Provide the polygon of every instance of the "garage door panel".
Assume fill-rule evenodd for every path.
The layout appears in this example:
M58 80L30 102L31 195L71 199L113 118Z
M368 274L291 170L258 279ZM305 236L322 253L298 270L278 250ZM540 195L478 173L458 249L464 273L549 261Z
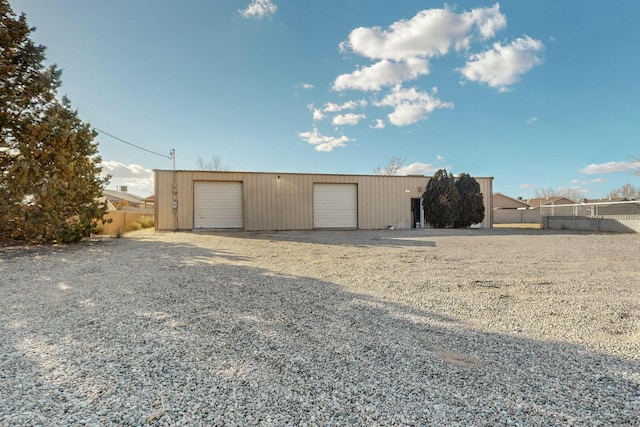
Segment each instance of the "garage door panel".
M357 184L314 184L314 228L357 228Z
M243 228L242 182L194 182L194 228L213 228L217 229L228 228Z

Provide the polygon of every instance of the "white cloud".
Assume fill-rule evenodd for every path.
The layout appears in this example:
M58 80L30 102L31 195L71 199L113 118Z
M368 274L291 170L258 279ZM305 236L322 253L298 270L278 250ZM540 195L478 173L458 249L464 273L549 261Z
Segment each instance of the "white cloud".
M370 128L375 129L384 129L385 127L385 123L383 119L376 119L376 120L375 124L370 126Z
M397 126L406 126L427 118L429 114L437 109L452 108L455 106L451 103L442 101L425 92L421 92L414 88L406 89L396 86L384 99L375 104L379 106L389 106L395 109L388 117L391 123Z
M402 168L398 169L397 175L431 175L436 172L436 171L441 168L431 164L419 162L414 162Z
M444 159L444 157L440 155L437 155L437 160L439 161L443 161Z
M343 114L337 115L333 118L332 123L337 126L342 125L356 125L362 120L367 117L363 114L346 113L348 114Z
M325 115L321 109L315 108L314 104L312 103L311 103L307 105L307 107L311 112L312 110L312 116L314 121L319 121L324 119Z
M314 87L314 85L313 84L303 83L302 82L301 87L306 90L313 89Z
M506 16L500 13L498 2L492 8L477 8L463 14L463 18L473 23L477 26L482 38L486 40L494 37L497 32L506 28L507 24Z
M315 127L312 131L308 132L302 132L297 135L304 140L309 144L314 145L316 150L319 151L329 152L330 151L337 147L344 147L346 142L354 140L346 136L336 137L321 135Z
M465 51L466 61L462 68L457 70L465 80L480 82L504 92L533 67L541 63L542 43L526 35L511 42L495 43L490 50L473 55L466 55L472 45L492 46L490 40L507 27L507 17L500 12L500 4L488 7L481 7L457 13L455 8L447 7L422 10L410 19L401 19L386 27L362 27L353 29L345 40L339 44L339 51L367 58L368 62L360 65L352 72L339 75L335 78L332 87L333 91L340 92L355 90L373 92L367 101L351 101L341 104L329 102L321 108L312 108L314 121L323 120L331 113L334 125L361 125L366 114L341 114L345 110L351 110L370 105L374 107L392 109L387 121L396 126L407 126L426 119L437 109L454 108L454 104L438 99L438 88L434 86L429 91L420 87L404 88L403 82L414 80L416 86L420 86L422 79L431 73L431 68L438 58L453 52ZM315 127L313 131L298 134L317 149L328 151L350 140L344 136L336 138L320 135ZM387 120L379 119L366 123L371 129L384 129ZM381 115L365 112L368 117ZM528 122L532 123L537 119L532 117Z
M323 111L326 112L337 112L342 110L342 108L340 105L333 103L327 103L324 108Z
M356 101L348 101L342 104L329 103L325 104L323 111L326 112L337 112L345 110L350 110L354 109L358 107L364 107L368 105L367 101L363 99Z
M587 180L583 180L575 179L571 181L572 184L576 184L584 186L591 184L596 183L604 182L605 180L601 178L596 178L598 179Z
M108 174L114 177L132 179L144 179L153 178L153 171L142 166L134 164L126 165L116 161L105 161L100 164L103 174Z
M425 59L410 58L402 62L395 62L385 59L374 64L368 67L363 67L349 74L344 74L337 77L332 88L337 91L341 91L350 89L368 91L376 91L386 86L391 86L404 81L414 79L421 75L425 75L429 73L429 68L428 63Z
M475 9L458 15L448 8L422 10L411 19L397 21L384 30L379 27L366 28L362 27L354 29L348 36L348 40L340 44L340 48L343 52L349 50L368 58L375 59L392 59L398 61L419 57L424 58L445 55L451 47L462 49L468 47L474 27L477 28L481 39L486 39L494 36L497 31L506 28L506 17L499 11L499 3L492 7Z
M531 124L532 124L539 120L538 119L538 118L534 116L529 119L525 121L527 122L524 123Z
M527 36L523 38L519 38L505 46L499 43L494 43L493 48L481 53L473 55L463 68L459 70L468 80L484 83L501 91L506 91L510 85L517 83L522 75L538 64L542 63L542 59L537 55L543 48L542 42Z
M142 166L134 164L127 165L117 161L103 161L99 166L101 167L103 176L112 175L110 185L120 186L125 185L129 187L129 192L143 196L146 193L152 193L154 188L153 182L154 176L153 171Z
M596 174L603 174L619 172L628 171L633 170L640 169L640 161L618 162L612 162L614 161L600 164L591 164L581 169L581 172L589 175Z
M324 119L325 118L325 114L319 109L313 109L313 120L315 121L319 121Z
M249 6L245 9L239 11L243 17L248 18L254 17L261 18L275 14L277 10L277 6L273 4L271 0L253 0Z
M519 186L520 189L532 189L536 188L536 185L527 183L524 183Z

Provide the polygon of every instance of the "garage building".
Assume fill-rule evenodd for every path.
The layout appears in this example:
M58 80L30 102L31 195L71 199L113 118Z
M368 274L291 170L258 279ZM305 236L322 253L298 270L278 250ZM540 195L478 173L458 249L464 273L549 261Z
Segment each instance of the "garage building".
M188 171L155 170L155 222L157 230L234 229L253 231L330 229L383 229L391 226L398 229L420 228L425 227L422 210L421 198L429 177L423 176L342 175L324 174L237 172ZM493 178L476 178L484 197L485 218L480 228L492 228L492 188Z

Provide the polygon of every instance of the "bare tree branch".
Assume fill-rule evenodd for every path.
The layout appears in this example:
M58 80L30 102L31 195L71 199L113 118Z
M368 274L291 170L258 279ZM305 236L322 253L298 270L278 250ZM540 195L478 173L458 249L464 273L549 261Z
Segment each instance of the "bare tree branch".
M378 167L374 169L374 173L378 175L385 175L390 176L397 175L399 170L405 165L406 159L393 156L389 161L386 166L382 167Z

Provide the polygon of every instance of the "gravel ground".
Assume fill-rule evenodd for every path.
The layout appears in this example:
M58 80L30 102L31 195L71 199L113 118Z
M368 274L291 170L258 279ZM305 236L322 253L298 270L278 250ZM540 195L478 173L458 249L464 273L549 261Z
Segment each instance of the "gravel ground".
M543 230L387 230L371 232L191 233L136 232L122 239L96 240L73 246L0 248L0 426L133 425L243 426L384 425L640 425L640 236L554 232Z

